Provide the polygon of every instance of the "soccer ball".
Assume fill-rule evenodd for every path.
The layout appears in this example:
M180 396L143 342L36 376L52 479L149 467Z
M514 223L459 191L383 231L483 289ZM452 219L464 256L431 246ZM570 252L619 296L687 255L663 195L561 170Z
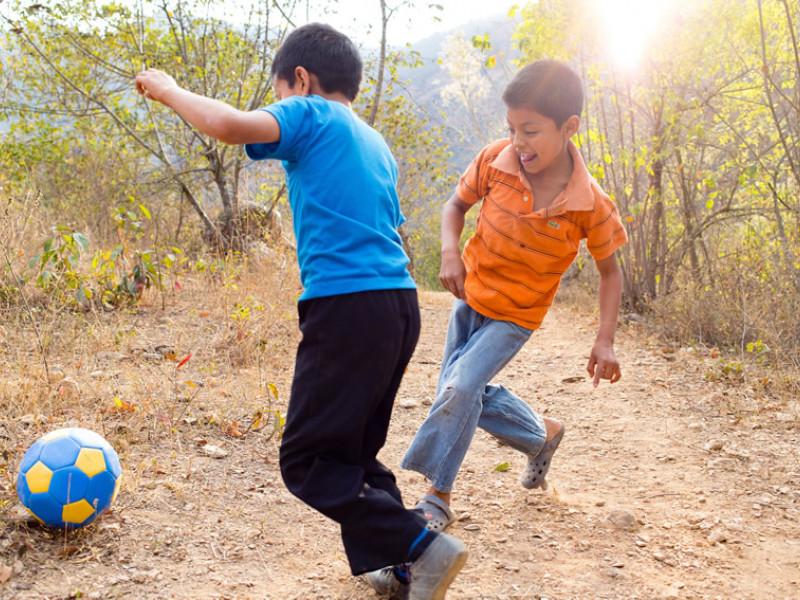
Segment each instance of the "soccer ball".
M26 452L21 462L17 483L17 492L22 503L37 520L51 528L80 528L92 522L110 506L117 494L121 480L121 467L118 455L109 443L99 434L83 428L66 428L53 431L41 437Z

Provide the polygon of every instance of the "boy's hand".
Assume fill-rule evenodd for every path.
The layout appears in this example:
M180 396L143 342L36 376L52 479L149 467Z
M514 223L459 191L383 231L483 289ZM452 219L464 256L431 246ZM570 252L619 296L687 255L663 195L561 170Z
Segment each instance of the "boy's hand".
M157 69L151 68L139 73L135 78L136 88L139 93L144 96L160 102L166 104L165 97L170 91L179 87L173 77L164 72Z
M592 349L587 368L588 373L593 379L593 386L597 387L601 379L608 379L612 384L620 380L621 376L621 370L613 349L611 344L600 342L596 342Z
M463 300L465 298L464 285L466 274L466 269L458 250L453 251L443 251L442 254L439 278L443 286L458 298Z

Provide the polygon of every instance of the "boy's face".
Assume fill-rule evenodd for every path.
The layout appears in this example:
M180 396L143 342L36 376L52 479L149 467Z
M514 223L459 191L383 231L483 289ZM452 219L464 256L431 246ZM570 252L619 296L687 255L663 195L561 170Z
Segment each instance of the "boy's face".
M559 156L566 151L568 139L577 131L579 119L576 115L567 119L559 128L554 120L529 108L508 106L507 111L507 118L511 142L518 155L523 169L530 174L541 173L554 163Z

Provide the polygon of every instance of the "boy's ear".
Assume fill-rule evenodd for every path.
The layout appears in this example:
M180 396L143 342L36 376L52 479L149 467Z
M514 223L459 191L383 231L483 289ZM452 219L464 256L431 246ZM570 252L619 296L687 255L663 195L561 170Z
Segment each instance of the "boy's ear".
M580 125L580 117L576 115L571 115L562 125L562 130L567 140L577 133Z
M294 89L298 95L305 96L311 94L311 78L310 74L306 68L301 66L297 66L294 71L295 81Z

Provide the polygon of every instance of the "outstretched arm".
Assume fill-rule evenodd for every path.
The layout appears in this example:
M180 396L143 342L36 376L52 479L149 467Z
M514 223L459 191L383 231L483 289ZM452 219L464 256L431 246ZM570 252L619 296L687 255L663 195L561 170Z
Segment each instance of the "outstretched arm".
M186 121L203 133L228 144L272 143L280 140L280 128L276 119L270 114L264 111L241 111L223 102L193 93L178 86L171 76L157 69L147 69L136 76L136 87L138 92L171 108Z
M595 343L592 349L587 368L589 374L593 379L593 386L597 386L602 378L614 383L621 378L621 370L613 349L614 337L616 330L622 291L622 275L615 254L596 262L600 277L599 295L600 299L600 324Z
M441 235L441 265L439 277L443 286L458 298L465 299L464 285L466 272L460 253L460 237L464 227L465 215L471 206L460 199L456 193L446 202L442 212Z

